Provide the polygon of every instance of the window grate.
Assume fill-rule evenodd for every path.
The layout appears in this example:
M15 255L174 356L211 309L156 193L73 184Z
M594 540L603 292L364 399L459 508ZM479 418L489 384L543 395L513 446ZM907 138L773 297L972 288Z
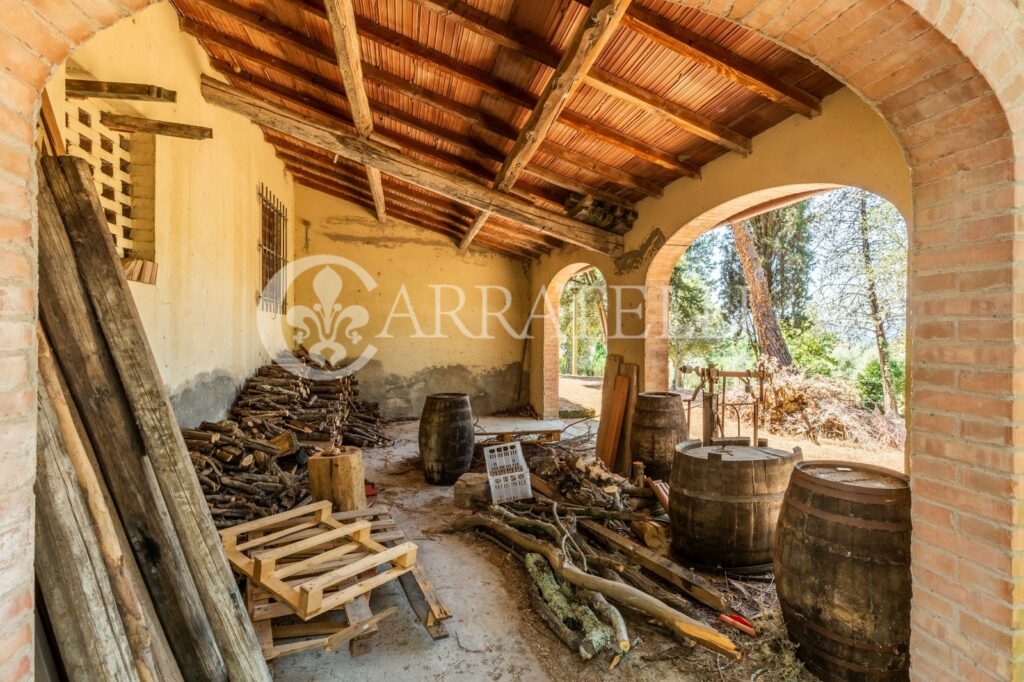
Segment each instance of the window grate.
M286 309L284 282L274 280L274 276L286 265L287 241L287 207L261 183L259 189L259 195L261 210L261 234L259 246L261 257L261 279L262 285L261 306L264 311L275 313L283 313Z

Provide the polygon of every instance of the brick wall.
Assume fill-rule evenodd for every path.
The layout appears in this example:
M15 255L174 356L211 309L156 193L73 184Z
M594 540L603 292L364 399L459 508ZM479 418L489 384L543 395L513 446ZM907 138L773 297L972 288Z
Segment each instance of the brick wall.
M999 0L685 0L691 4L760 31L819 62L873 103L892 125L914 170L916 211L913 224L909 319L914 340L911 436L915 527L914 550L913 662L915 678L1005 679L1021 671L1021 553L1024 537L1020 516L1022 453L1022 353L1015 345L1021 331L1020 232L1024 231L1021 149L1024 139L1024 18L1017 3ZM34 464L34 344L36 249L33 216L32 140L40 90L53 66L93 33L147 4L147 0L0 0L0 239L0 456L5 472L0 489L0 679L31 679L31 628L32 484Z

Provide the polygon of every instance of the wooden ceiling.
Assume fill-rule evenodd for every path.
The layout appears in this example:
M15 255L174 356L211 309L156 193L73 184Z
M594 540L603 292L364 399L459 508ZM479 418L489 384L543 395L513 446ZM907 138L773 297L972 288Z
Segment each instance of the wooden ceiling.
M750 139L793 114L815 115L821 98L839 88L839 83L809 62L739 26L663 0L325 0L263 0L173 0L184 31L198 38L215 68L235 88L314 123L383 145L404 159L437 168L476 186L497 188L533 205L541 220L521 220L516 212L493 210L487 201L472 204L410 174L400 177L338 156L338 152L261 121L267 138L299 183L450 237L468 248L469 242L513 256L531 259L567 242L604 249L602 240L574 239L572 224L584 236L588 228L566 217L566 202L573 192L628 209L643 198L660 196L664 186L682 177L699 178L700 167L724 153L751 153ZM556 233L545 228L544 213L569 227Z

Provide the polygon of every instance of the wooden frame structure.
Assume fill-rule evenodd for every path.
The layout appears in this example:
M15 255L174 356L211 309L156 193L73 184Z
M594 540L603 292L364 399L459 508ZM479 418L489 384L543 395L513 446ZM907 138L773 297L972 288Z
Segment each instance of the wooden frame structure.
M349 153L321 146L259 120L298 183L352 202L383 216L443 234L465 249L475 245L522 258L534 258L568 242L615 255L621 245L615 234L583 244L568 237L584 229L579 221L565 222L572 202L582 196L628 210L645 197L659 197L665 185L682 177L700 177L700 166L726 152L752 153L751 138L792 114L816 115L822 98L839 87L823 70L751 33L688 8L667 9L648 0L580 0L499 2L486 11L461 0L173 0L184 31L199 39L216 71L235 89L316 125L326 124L362 143L382 146L415 165L423 165L533 206L535 220L497 210L447 186L413 181L365 158L366 147L343 142ZM545 231L547 224L572 225L565 232Z
M304 621L342 607L375 588L413 570L416 565L416 545L408 541L388 548L370 538L371 523L364 519L343 523L331 516L331 502L323 501L222 530L220 534L229 561L236 570L273 595L274 599L294 611ZM382 572L375 571L386 564L391 565Z

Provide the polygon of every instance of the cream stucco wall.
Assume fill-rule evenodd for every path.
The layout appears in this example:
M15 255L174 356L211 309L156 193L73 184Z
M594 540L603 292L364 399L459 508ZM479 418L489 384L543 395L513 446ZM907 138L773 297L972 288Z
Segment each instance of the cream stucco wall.
M370 290L342 266L343 283L339 300L344 308L355 303L368 309L367 323L358 329L360 341L348 343L348 360L359 356L371 343L378 350L368 365L357 374L363 398L380 402L387 415L397 417L418 415L427 394L441 392L468 392L477 413L486 414L515 406L524 342L511 336L494 317L486 324L491 338L484 338L484 291L480 287L495 287L509 291L513 302L505 317L511 329L521 333L528 313L528 277L526 264L489 251L472 249L466 255L459 252L451 238L407 225L388 222L382 225L364 208L297 185L294 241L297 274L301 269L302 258L311 255L338 256L349 259L377 282ZM301 306L311 306L317 301L309 277L296 276L293 314ZM442 310L458 306L458 294L447 286L459 286L466 296L457 318L465 325L461 330L452 319L443 317L438 328L436 315L439 292ZM497 288L487 291L487 308L495 314L505 306L504 294ZM411 308L420 331L409 317L396 316L388 323L392 310L407 316ZM404 286L410 306L399 298ZM386 327L388 338L380 336Z
M218 416L228 406L242 380L266 359L256 334L257 294L261 287L258 245L260 221L257 187L263 182L288 206L293 207L293 183L259 129L244 118L203 102L198 86L200 73L214 73L196 40L179 32L177 16L170 3L159 3L98 34L73 54L70 74L80 77L79 68L96 79L154 84L177 92L177 103L122 102L94 99L109 111L213 128L213 139L199 141L156 136L156 259L159 265L157 285L130 284L162 374L182 424ZM59 121L63 124L65 67L61 68L47 88Z
M823 101L821 114L810 119L795 115L753 139L753 153L745 158L731 152L703 167L701 180L681 179L668 186L661 198L648 198L638 204L639 216L632 230L625 237L626 256L617 263L609 257L574 247L557 251L540 259L531 270L532 289L547 287L567 265L581 263L598 266L610 286L630 286L638 289L621 291L621 309L643 309L644 298L642 290L649 282L648 275L666 260L675 261L695 238L740 211L783 196L830 185L858 186L892 201L910 223L912 212L911 176L904 152L884 120L861 99L845 87ZM644 377L644 318L642 314L623 314L622 334L638 338L610 339L608 352L623 354L627 361L638 363ZM530 402L540 412L545 402L542 371L531 373ZM531 367L542 367L544 343L533 343L530 352ZM657 229L667 243L660 249L643 249ZM535 323L532 330L537 339L543 336L543 324ZM616 297L610 294L609 316L615 316Z

